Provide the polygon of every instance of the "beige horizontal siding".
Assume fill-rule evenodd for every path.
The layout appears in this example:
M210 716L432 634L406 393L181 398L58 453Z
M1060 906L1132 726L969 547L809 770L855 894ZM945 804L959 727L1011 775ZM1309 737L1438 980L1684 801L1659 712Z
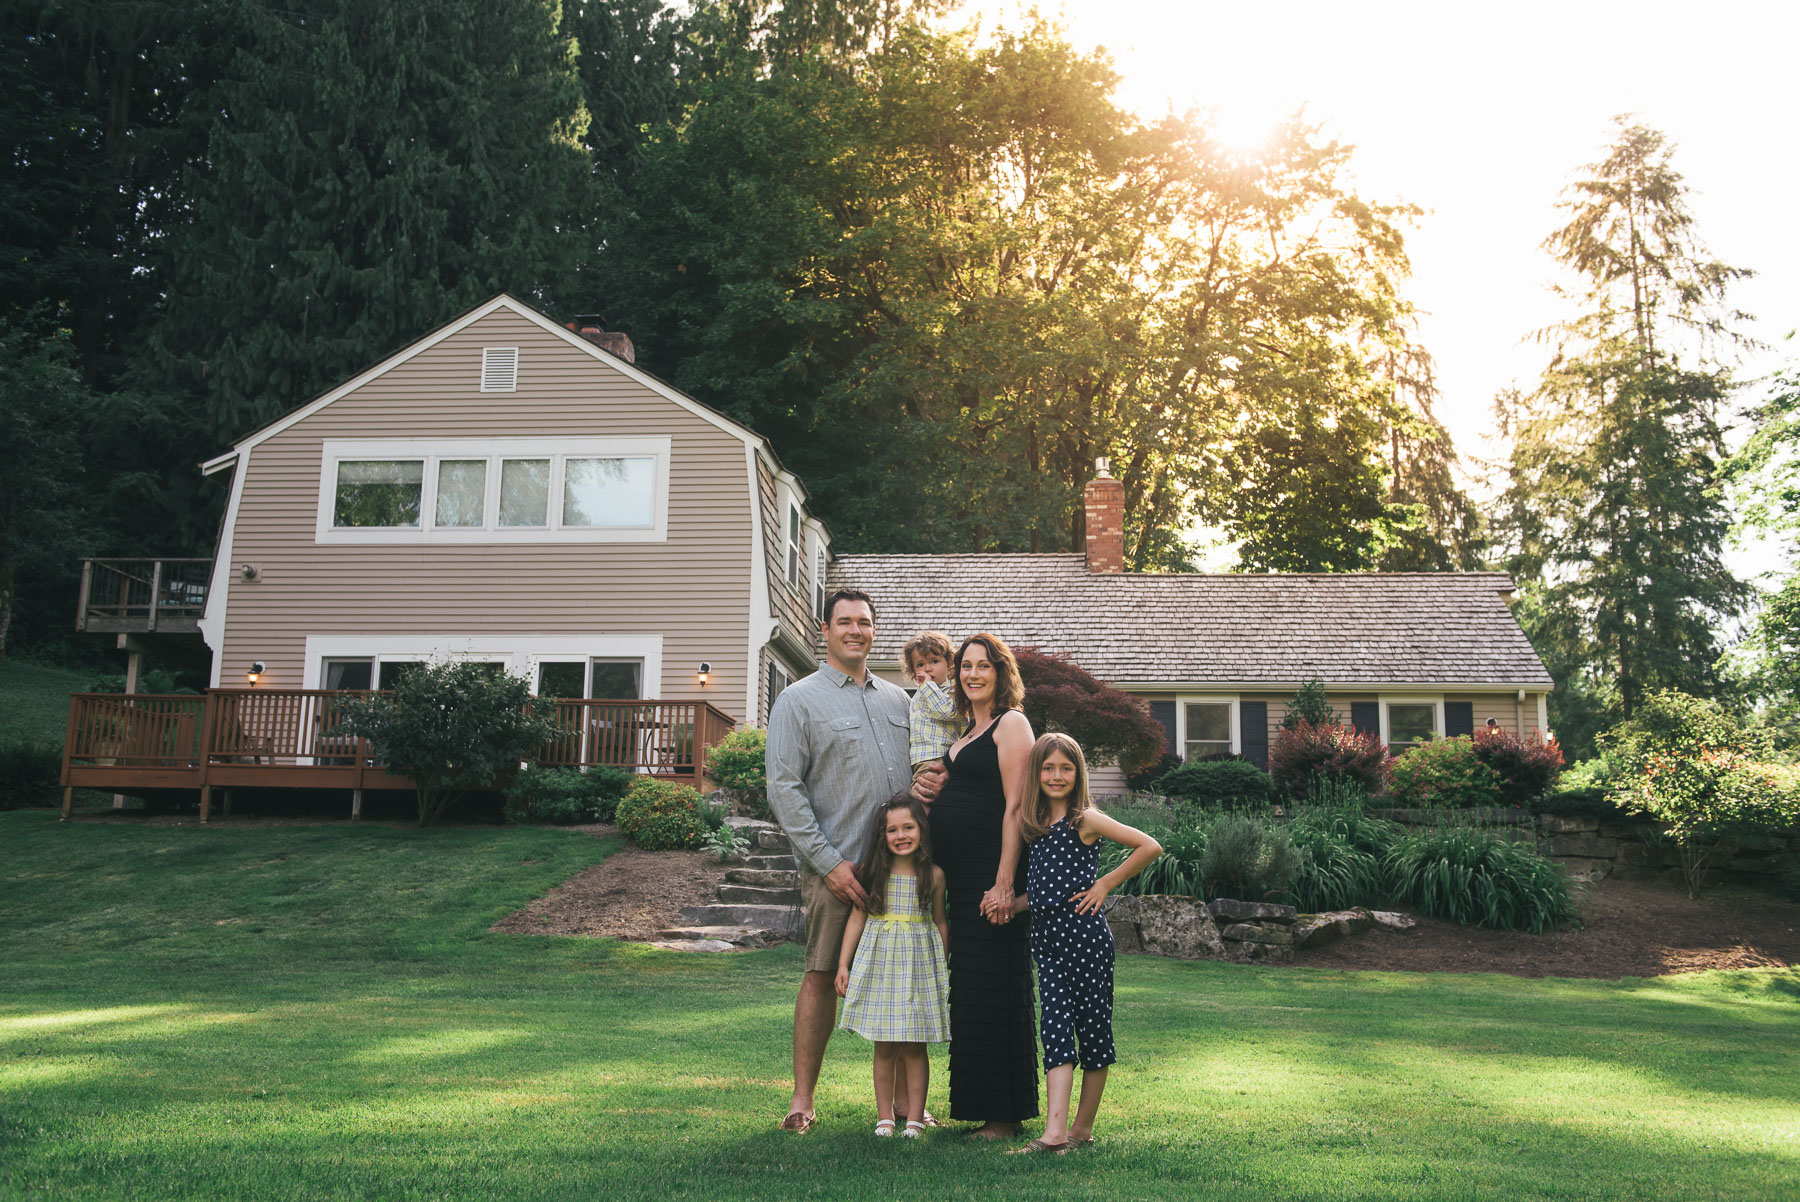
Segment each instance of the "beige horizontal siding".
M233 533L233 560L259 566L257 581L231 574L220 672L225 683L239 682L252 659L266 662L268 687L300 687L306 635L662 635L664 680L646 683L651 696L675 700L707 700L737 718L745 705L751 554L742 519L750 504L741 440L513 313L500 309L253 448ZM667 542L345 546L315 543L323 439L671 436ZM482 347L519 346L518 392L480 393ZM693 669L703 659L712 664L711 684L701 689Z

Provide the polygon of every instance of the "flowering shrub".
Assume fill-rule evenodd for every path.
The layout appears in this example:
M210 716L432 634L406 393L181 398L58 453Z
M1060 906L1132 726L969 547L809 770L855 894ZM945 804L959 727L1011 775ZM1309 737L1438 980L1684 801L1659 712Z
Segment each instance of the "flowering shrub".
M1385 791L1392 758L1377 737L1339 724L1318 724L1300 720L1292 729L1279 730L1270 749L1270 773L1277 791L1288 797L1306 796L1314 782L1326 777L1356 781L1368 795Z
M1491 805L1501 796L1503 782L1499 774L1481 759L1475 742L1467 736L1431 740L1415 745L1394 761L1389 774L1389 794L1396 804L1412 807L1464 808Z
M1497 775L1499 782L1498 802L1502 805L1524 807L1546 794L1557 781L1564 764L1562 751L1554 739L1547 741L1535 733L1527 740L1505 730L1485 728L1474 732L1473 745L1477 758Z

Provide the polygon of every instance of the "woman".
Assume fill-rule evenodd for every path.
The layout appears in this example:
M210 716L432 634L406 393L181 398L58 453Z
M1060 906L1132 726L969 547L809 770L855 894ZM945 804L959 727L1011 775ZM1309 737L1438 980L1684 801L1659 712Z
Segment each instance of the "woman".
M1035 736L1019 707L1024 695L1016 660L1001 638L981 633L965 639L952 664L956 704L972 725L948 752L948 778L929 814L935 858L946 874L949 924L950 1117L982 1124L971 1134L994 1140L1018 1135L1023 1120L1038 1115L1036 1038L1031 973L1029 915L1012 916L1013 896L1025 891L1021 812L1027 763Z

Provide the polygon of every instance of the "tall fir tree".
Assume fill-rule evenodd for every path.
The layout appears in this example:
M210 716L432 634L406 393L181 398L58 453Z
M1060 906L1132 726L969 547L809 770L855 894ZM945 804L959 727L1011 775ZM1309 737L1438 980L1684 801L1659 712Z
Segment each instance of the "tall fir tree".
M1522 594L1518 612L1559 686L1551 698L1552 722L1565 746L1585 755L1598 729L1633 714L1651 690L1673 688L1708 697L1719 692L1722 624L1742 610L1748 592L1722 562L1731 520L1719 491L1719 467L1726 450L1720 417L1735 385L1718 355L1743 315L1727 307L1728 285L1748 273L1708 258L1698 238L1682 178L1671 166L1671 149L1661 134L1621 118L1617 141L1569 188L1562 206L1569 219L1545 244L1580 284L1563 290L1582 310L1554 331L1558 352L1533 393L1503 397L1497 407L1503 435L1513 442L1499 525Z
M540 299L567 296L590 235L582 215L590 162L581 141L587 125L574 49L554 0L430 0L391 6L352 0L250 1L230 9L235 58L206 99L207 153L188 182L185 221L172 233L167 305L153 335L156 378L194 390L220 443L274 417L498 290Z

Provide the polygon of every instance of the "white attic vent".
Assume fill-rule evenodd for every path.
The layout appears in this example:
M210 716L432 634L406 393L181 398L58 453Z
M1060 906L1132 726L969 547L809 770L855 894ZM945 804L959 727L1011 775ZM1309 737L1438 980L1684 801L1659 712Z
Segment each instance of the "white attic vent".
M515 392L517 385L518 347L489 347L484 348L481 381L481 392Z

